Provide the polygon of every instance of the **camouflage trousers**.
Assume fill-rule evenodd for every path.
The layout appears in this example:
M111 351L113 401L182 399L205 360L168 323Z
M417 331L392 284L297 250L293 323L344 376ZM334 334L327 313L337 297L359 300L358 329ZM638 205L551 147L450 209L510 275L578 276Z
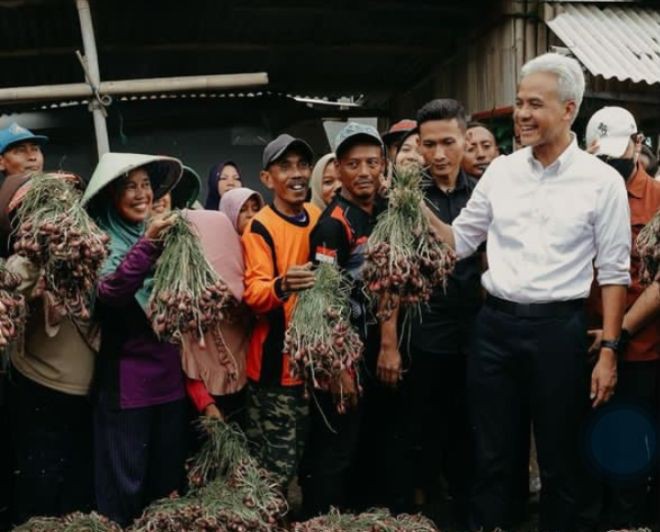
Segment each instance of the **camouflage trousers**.
M248 383L247 402L247 420L246 433L256 457L262 466L274 474L276 479L285 492L288 484L297 473L309 429L309 404L302 387L266 387L253 383Z

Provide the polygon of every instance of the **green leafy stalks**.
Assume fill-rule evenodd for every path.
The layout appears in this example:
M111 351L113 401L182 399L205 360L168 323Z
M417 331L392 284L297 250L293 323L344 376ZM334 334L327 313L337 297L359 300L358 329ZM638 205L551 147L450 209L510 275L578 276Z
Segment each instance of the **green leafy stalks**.
M166 531L176 532L192 530L277 532L282 529L280 525L288 509L286 501L273 477L250 456L245 435L235 426L229 425L219 419L205 417L200 419L199 426L207 435L207 439L199 452L188 465L189 493L183 497L176 495L156 501L148 507L129 530L136 532Z
M71 174L48 173L33 176L28 183L29 189L22 199L16 215L17 225L14 248L17 254L25 257L42 270L42 276L38 285L40 289L48 291L69 317L85 321L90 318L90 304L100 269L108 254L107 245L110 239L95 223L81 204L81 191L75 186L79 178Z
M317 517L305 522L293 524L293 532L438 532L439 530L430 519L419 515L402 514L395 517L386 509L375 509L359 514L340 513L336 508L332 508L328 514Z
M378 305L380 320L388 319L396 305L418 309L420 305L428 301L434 288L438 286L444 286L455 265L455 256L450 247L438 241L432 232L422 209L424 198L422 190L422 169L415 164L404 168L398 168L393 178L388 196L389 202L388 209L380 215L376 225L368 240L363 277L367 291L374 297Z
M205 257L199 238L192 225L183 215L181 211L175 210L175 223L166 231L163 240L163 250L156 264L152 294L149 304L149 313L153 328L159 338L175 342L181 342L182 336L189 333L196 335L201 345L204 345L204 336L206 332L214 332L222 321L227 319L236 302L225 282L221 279Z
M642 284L648 285L658 278L658 267L660 260L660 209L640 232L636 240L636 246L641 260L640 275Z
M289 353L293 360L293 369L296 374L301 376L314 388L328 390L331 385L338 382L340 373L345 370L354 370L362 354L363 344L359 336L353 329L349 321L350 312L349 297L351 285L334 265L321 263L315 271L316 279L313 287L300 293L298 297L292 318L285 334L285 352Z
M121 532L121 527L100 514L93 512L86 514L80 512L76 512L62 517L33 517L25 523L14 529L14 532Z

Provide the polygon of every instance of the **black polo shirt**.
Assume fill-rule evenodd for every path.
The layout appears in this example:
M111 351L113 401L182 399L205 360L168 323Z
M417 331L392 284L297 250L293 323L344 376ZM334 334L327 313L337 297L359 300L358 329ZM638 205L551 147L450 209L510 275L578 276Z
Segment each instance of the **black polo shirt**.
M431 354L449 354L462 351L468 340L470 326L481 304L481 253L476 253L469 257L457 262L456 266L446 285L446 290L441 287L435 289L427 305L423 305L421 315L411 320L410 346L413 352L419 352ZM427 204L433 213L446 223L452 223L467 203L478 181L461 171L454 189L447 193L441 190L429 176L425 177L424 184Z
M383 201L377 201L371 214L341 196L341 191L338 191L334 199L323 212L310 236L310 258L314 263L327 262L336 264L351 281L353 285L351 296L352 320L362 337L366 339L368 327L376 322L364 293L362 279L362 267L364 263L367 241L376 223L377 216L386 207Z

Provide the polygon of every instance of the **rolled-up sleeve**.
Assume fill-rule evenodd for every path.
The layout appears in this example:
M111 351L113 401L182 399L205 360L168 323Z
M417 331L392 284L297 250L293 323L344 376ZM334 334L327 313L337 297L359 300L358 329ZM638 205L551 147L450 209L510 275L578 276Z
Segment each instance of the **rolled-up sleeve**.
M475 188L467 204L462 210L457 218L453 221L452 226L455 244L455 251L458 259L462 259L473 254L486 239L492 220L492 210L490 201L488 197L488 184L497 168L489 168Z
M612 181L604 188L599 196L594 225L596 253L595 266L597 270L597 280L599 285L630 285L630 258L632 241L628 200L625 186L622 180L618 179Z

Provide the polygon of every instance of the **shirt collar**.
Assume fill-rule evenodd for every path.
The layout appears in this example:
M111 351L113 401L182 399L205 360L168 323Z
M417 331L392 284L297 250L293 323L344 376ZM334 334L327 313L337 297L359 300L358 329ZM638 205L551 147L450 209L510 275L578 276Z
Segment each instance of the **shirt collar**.
M628 192L630 196L640 199L640 198L644 197L646 189L647 175L643 167L640 162L638 162L636 172L629 179L626 183L626 187Z
M571 141L568 146L553 163L543 169L546 171L551 171L555 173L558 173L566 167L570 162L578 149L576 133L570 132L571 137ZM525 148L527 151L527 159L531 167L537 166L542 167L542 164L534 158L532 146Z
M460 169L456 182L456 186L451 191L459 191L464 190L468 188L468 178L466 174L463 169ZM435 181L428 171L424 171L423 178L423 182L425 181L429 183L428 187L429 191L436 191L439 193L446 195L446 193L436 185Z

